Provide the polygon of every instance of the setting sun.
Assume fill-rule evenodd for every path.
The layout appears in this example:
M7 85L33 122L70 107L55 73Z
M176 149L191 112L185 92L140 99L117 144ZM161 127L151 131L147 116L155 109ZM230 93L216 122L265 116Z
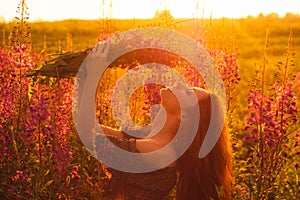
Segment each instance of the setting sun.
M263 1L257 0L250 1L230 0L184 0L186 1L178 0L110 0L91 0L87 1L77 0L54 0L50 1L42 0L27 0L26 2L29 7L30 16L30 20L50 20L48 21L67 19L97 19L102 17L102 16L114 18L125 18L129 19L136 18L152 18L157 10L161 10L165 9L170 10L172 15L177 18L211 17L216 18L226 17L231 18L236 18L245 17L249 15L257 16L259 13L268 14L274 12L279 14L279 16L283 16L288 12L298 14L299 12L298 6L299 4L297 0L282 1L280 0L267 0ZM16 8L20 0L0 0L0 16L3 20L10 21L15 15Z

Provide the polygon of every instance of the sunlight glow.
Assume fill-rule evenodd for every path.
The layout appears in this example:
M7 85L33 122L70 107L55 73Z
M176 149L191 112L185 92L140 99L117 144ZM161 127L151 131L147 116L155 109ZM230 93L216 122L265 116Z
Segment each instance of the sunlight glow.
M135 18L153 18L155 11L159 10L168 9L174 17L179 18L209 17L218 18L224 17L233 18L247 17L249 15L257 16L259 13L268 14L274 12L279 14L279 16L283 16L288 12L296 14L300 12L298 0L262 0L250 0L246 1L238 0L50 0L27 0L26 2L29 8L30 20L47 20L49 21L65 19L97 19L102 18L102 16L114 18L126 18L130 19ZM0 21L9 20L13 19L16 15L15 11L20 0L0 0ZM103 1L105 6L105 12L103 13L102 5ZM110 11L110 1L112 4L112 8Z

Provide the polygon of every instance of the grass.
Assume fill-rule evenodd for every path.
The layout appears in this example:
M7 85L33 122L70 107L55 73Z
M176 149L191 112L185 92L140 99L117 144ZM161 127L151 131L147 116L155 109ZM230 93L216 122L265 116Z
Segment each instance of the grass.
M237 86L240 93L237 106L243 111L246 106L246 95L248 91L247 87L248 83L252 79L255 69L261 65L263 61L263 57L265 34L268 28L270 35L270 41L268 53L269 65L266 73L269 74L275 70L276 63L283 57L283 50L286 46L290 28L293 32L293 40L296 52L300 52L300 24L298 23L300 16L281 18L274 18L266 16L267 17L251 17L239 19L179 19L175 19L173 25L166 28L172 28L191 36L196 33L203 37L209 48L219 48L223 49L228 48L238 53L239 70L241 78L241 83ZM84 49L96 43L101 29L102 20L63 20L65 21L47 22L38 22L30 23L31 31L32 49L37 52L42 51L44 44L46 44L48 53L58 53L62 48L66 50L71 36L72 46L72 50L79 50ZM120 20L110 20L111 32L124 31L134 28L153 26L159 23L153 19L142 19ZM0 24L0 29L4 30L7 38L12 27L12 22L5 24ZM294 72L300 71L300 57L296 55ZM3 33L0 37L0 41L3 41ZM273 77L268 76L269 79Z

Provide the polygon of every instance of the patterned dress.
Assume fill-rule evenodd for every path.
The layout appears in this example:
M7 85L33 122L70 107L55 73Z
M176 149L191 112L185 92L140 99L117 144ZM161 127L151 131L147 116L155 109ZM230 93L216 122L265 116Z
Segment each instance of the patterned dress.
M104 200L163 200L169 193L176 184L177 179L176 172L176 167L167 167L155 171L143 173L131 173L119 171L112 168L108 168L108 170L112 175L107 188L104 195ZM124 150L136 153L140 153L139 152L136 147L136 141L134 138L122 140L111 136L107 136L110 140L113 143ZM98 148L104 146L100 144L103 140L103 136L96 136L96 150L97 154L102 150Z

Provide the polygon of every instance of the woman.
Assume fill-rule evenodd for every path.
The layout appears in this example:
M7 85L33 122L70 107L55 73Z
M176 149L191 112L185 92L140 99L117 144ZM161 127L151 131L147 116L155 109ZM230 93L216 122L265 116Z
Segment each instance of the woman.
M127 151L138 153L146 153L155 151L160 149L166 145L174 138L185 115L189 115L188 111L195 108L192 106L199 106L200 117L198 129L195 137L192 143L180 158L161 169L155 171L142 173L130 173L108 168L112 175L109 186L105 193L105 199L114 200L114 199L131 200L160 200L167 196L174 186L176 186L176 200L223 199L230 199L230 185L232 181L231 170L231 155L229 138L225 126L223 129L220 137L210 153L206 157L199 159L198 154L209 126L212 113L211 104L211 99L217 96L210 94L205 90L198 88L191 88L179 87L174 89L167 88L161 89L161 104L166 114L166 120L164 124L157 134L144 138L134 138L121 131L99 125L95 128L97 133L101 128L103 133L117 146ZM96 137L94 146L91 132L94 122L95 111L94 110L94 96L97 86L96 82L99 75L99 68L107 66L106 60L109 50L109 44L99 43L90 54L85 61L84 68L86 76L82 87L79 92L80 101L76 126L83 144L90 149L96 149L96 154L101 154L103 137L100 135ZM183 95L188 97L189 93L194 92L197 98L198 104L190 106L183 110L175 95L175 90ZM167 156L176 156L175 146L173 151L171 148ZM91 105L89 107L81 105ZM182 141L176 141L180 144Z

